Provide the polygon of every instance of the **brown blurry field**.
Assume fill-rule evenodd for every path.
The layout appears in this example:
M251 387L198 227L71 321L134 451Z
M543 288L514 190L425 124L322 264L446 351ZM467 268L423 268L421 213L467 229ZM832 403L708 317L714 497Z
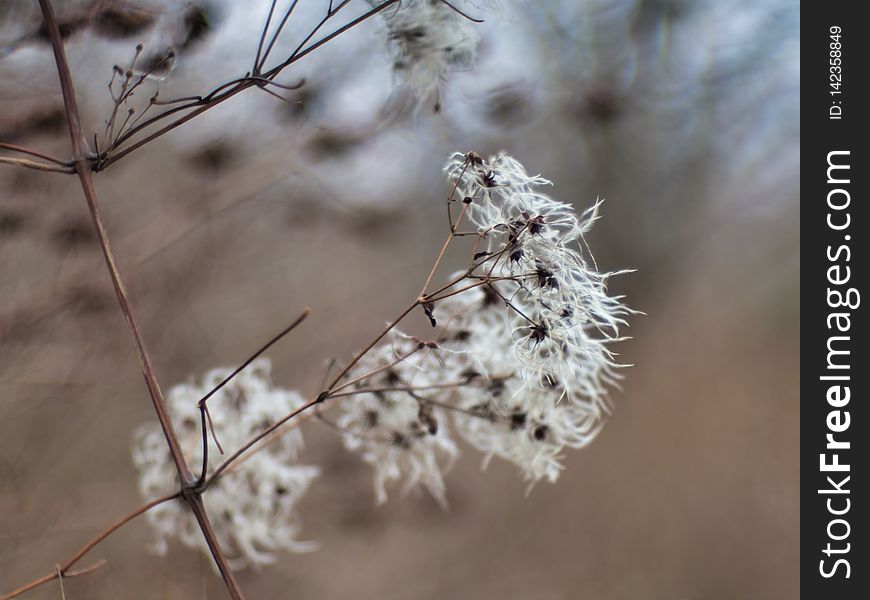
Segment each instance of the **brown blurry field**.
M480 152L507 148L557 182L553 195L584 208L599 194L607 198L601 220L589 240L602 269L637 268L639 272L614 278L611 287L645 315L634 317L618 352L625 363L623 389L613 391L614 416L591 447L566 455L564 474L556 484L539 483L528 496L514 467L496 461L482 472L478 454L468 449L447 478L450 511L444 512L428 496L392 497L385 507L375 507L369 467L345 451L335 431L305 423L306 462L321 464L323 473L300 506L305 538L320 540L321 550L307 555L280 554L274 567L238 574L249 598L698 600L798 598L799 371L797 194L795 185L753 186L735 176L722 186L715 164L666 172L647 170L601 132L592 166L570 145L556 152L563 124L554 117L532 134L505 135L485 143ZM311 318L270 352L276 383L316 394L328 359L346 357L366 342L415 295L447 232L442 185L430 185L445 155L431 158L436 172L419 179L410 164L408 180L385 206L355 206L293 179L302 159L304 131L290 129L286 141L221 160L161 140L97 177L97 191L161 384L166 388L216 366L234 366L309 305ZM0 167L0 594L47 572L107 524L141 502L130 454L131 431L154 416L123 318L116 303L78 182L72 177ZM66 599L225 598L226 592L203 555L175 545L166 558L151 555L148 524L139 519L96 548L80 566L106 557L108 565L64 583ZM69 151L62 123L46 119L33 129L19 127L32 114L20 100L5 100L0 132L65 157ZM24 596L35 600L61 597L56 581ZM424 315L414 314L408 328L426 331ZM777 208L747 214L777 195ZM322 159L342 170L341 156ZM284 156L298 165L288 174Z

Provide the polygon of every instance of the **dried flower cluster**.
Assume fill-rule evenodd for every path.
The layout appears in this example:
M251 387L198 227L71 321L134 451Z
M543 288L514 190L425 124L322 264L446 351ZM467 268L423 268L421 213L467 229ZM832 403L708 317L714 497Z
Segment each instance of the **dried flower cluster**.
M448 464L456 452L448 437L445 413L450 413L457 433L485 455L485 462L495 455L518 465L530 485L542 478L555 482L561 469L560 458L564 448L579 448L589 443L599 431L607 413L606 386L616 380L614 356L607 345L620 339L619 329L630 310L605 290L609 274L599 274L582 254L583 237L597 217L599 202L578 218L572 206L557 202L538 190L549 181L528 175L519 163L503 153L486 161L474 154L456 154L445 169L478 232L487 249L475 252L467 272L458 274L453 285L432 296L423 307L433 326L442 326L436 342L424 343L397 333L356 367L356 387L370 390L342 403L346 446L361 450L366 461L373 464L379 501L385 499L384 482L405 472L405 488L423 483L441 503L445 499L439 465Z
M273 561L272 552L279 550L302 552L316 550L316 543L298 540L300 525L295 506L319 472L317 467L297 464L297 460L303 441L299 429L293 429L249 457L238 469L230 469L212 484L203 498L222 548L235 568L266 565ZM216 435L222 446L234 449L303 403L297 392L274 388L270 379L270 361L260 358L207 401ZM186 458L191 465L202 464L203 452L198 401L231 373L230 369L215 369L205 375L201 385L183 384L173 387L166 398ZM132 457L139 471L139 488L144 497L151 498L179 489L178 477L161 430L156 424L147 424L136 430ZM167 540L175 538L183 544L210 553L192 513L180 499L156 507L146 514L157 536L155 551L164 555L168 549ZM209 456L216 457L219 451L213 440L209 439Z
M359 355L313 403L321 422L340 432L345 446L373 468L376 501L385 502L389 483L400 482L403 493L422 486L442 505L448 503L443 475L458 456L454 433L485 455L484 465L494 456L516 464L530 487L539 480L556 481L564 449L583 447L596 437L607 415L606 387L615 383L617 363L608 345L621 339L619 330L630 310L606 291L610 273L599 273L585 248L584 235L598 217L599 202L578 217L571 206L554 200L540 191L550 181L528 174L519 163L504 153L485 160L475 153L455 154L444 168L453 190L447 206L461 210L451 212L449 243L460 234L474 241L469 266L436 291L425 292L410 309L420 305L436 333L430 340L410 336L389 325L377 342ZM294 506L318 472L316 468L296 464L302 437L296 428L279 437L280 444L263 445L221 477L203 494L223 546L236 557L235 566L267 564L272 549L308 550L312 545L295 541L298 528ZM261 358L208 401L217 434L229 447L238 447L304 404L298 393L275 388L269 381L269 363ZM177 487L177 477L159 429L149 425L138 432L134 452L143 494L150 498ZM196 403L229 373L219 369L207 374L201 386L181 385L171 390L168 403L179 424L180 438L193 464L202 464L202 432ZM189 512L178 502L159 506L149 514L162 551L167 538L176 536L186 545L206 548Z
M581 253L584 235L597 218L600 201L578 218L573 208L538 191L550 182L538 176L529 176L518 162L503 153L484 162L480 157L456 155L445 169L463 198L471 199L467 213L487 243L487 250L479 252L471 273L497 280L445 300L443 308L451 318L450 327L460 333L469 369L477 368L484 377L497 377L485 395L475 394L470 387L459 388L462 408L483 413L485 418L457 417L458 429L470 443L490 456L498 456L517 464L531 484L543 477L555 482L560 469L559 457L564 447L579 448L590 442L600 429L607 412L606 384L614 384L616 363L608 344L620 340L619 329L629 311L618 298L608 296L606 282L611 273L599 274Z

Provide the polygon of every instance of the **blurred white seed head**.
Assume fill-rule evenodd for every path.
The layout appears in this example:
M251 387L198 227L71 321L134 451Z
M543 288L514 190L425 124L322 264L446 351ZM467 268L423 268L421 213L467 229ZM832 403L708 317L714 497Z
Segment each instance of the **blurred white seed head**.
M394 72L419 98L427 98L435 93L443 80L451 70L471 67L475 60L479 37L468 11L475 12L479 7L466 0L402 0L394 7L390 7L381 13L387 29L388 45ZM370 5L377 6L383 4L384 0L369 0Z
M273 553L278 550L304 552L316 549L316 543L297 540L301 528L296 505L318 473L317 467L297 464L297 458L303 444L301 433L295 428L230 468L205 491L203 498L222 548L229 558L232 568L256 567L274 562ZM270 361L260 357L207 401L216 435L222 446L230 452L302 404L304 400L295 392L274 387L270 378ZM232 369L215 369L205 375L200 386L193 383L177 385L169 390L166 400L182 449L192 470L197 470L202 463L202 438L198 401L229 374ZM133 459L139 471L139 486L143 497L150 499L178 489L178 477L162 432L157 424L146 424L135 432ZM159 505L148 512L147 517L156 534L155 552L165 554L168 548L167 541L174 538L186 546L210 553L192 513L179 499ZM213 440L209 437L209 473L219 464L222 458Z

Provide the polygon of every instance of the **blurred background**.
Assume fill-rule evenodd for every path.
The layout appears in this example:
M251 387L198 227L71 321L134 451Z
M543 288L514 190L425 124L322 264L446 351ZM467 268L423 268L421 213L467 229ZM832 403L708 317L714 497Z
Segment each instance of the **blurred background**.
M481 473L478 453L468 450L447 477L449 513L425 495L399 498L375 507L369 467L345 451L336 432L307 423L305 462L323 465L323 473L300 507L306 538L321 541L321 551L305 555L281 554L275 566L238 575L250 598L680 599L798 597L799 253L799 4L783 0L558 0L544 3L482 2L478 63L443 83L437 113L432 102L417 102L393 80L380 21L366 22L293 66L278 81L307 83L285 102L252 89L124 159L95 178L105 217L162 384L168 387L217 366L235 366L306 307L314 309L306 324L269 352L276 384L316 394L328 359L348 357L416 294L447 232L441 169L451 151L508 152L555 183L552 195L581 209L604 197L603 216L588 239L602 270L638 269L611 281L611 289L647 315L633 318L619 358L629 364L612 419L589 449L567 454L565 472L555 485L540 483L527 498L515 468L497 461ZM141 502L130 454L131 431L154 416L76 178L0 165L0 593L43 574L112 520ZM162 99L201 93L250 70L268 0L71 0L56 2L87 131L103 131L113 104L107 88L114 64L126 69L141 42L143 62L176 50L175 68L140 94L143 103L159 88ZM70 153L56 71L35 1L15 0L0 3L0 139L66 158ZM141 519L110 538L90 555L110 562L94 573L65 581L66 598L224 598L226 593L203 555L176 545L163 559L147 551L153 536ZM287 55L325 11L326 1L303 0L273 56ZM59 598L52 583L24 597ZM425 330L425 318L415 313L406 328ZM368 5L352 0L347 20Z

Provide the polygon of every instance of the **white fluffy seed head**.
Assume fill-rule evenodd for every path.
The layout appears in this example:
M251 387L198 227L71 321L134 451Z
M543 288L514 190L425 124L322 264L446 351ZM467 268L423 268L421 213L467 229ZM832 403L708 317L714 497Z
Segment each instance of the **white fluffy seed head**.
M387 501L387 482L403 479L402 492L406 493L419 486L424 486L441 506L446 506L445 486L442 473L452 465L458 454L457 448L449 436L446 419L442 409L451 390L434 387L442 384L445 366L454 360L451 354L426 345L393 329L386 340L356 365L349 377L375 372L351 387L357 392L340 403L342 413L337 422L347 448L360 454L374 469L374 488L378 504Z
M615 383L617 364L608 345L621 339L619 330L630 310L607 292L607 280L613 273L599 273L584 250L584 235L598 217L599 202L578 217L572 206L553 200L540 190L551 182L537 175L529 175L518 161L503 153L486 159L472 153L453 155L444 170L456 189L456 195L468 205L467 216L477 227L486 250L478 253L474 274L489 277L489 283L446 299L435 306L453 331L461 331L463 341L457 346L470 363L464 368L476 370L483 377L506 377L503 383L482 395L479 389L464 386L457 391L463 409L484 413L484 419L458 411L455 416L458 431L473 445L490 456L499 456L518 465L530 484L544 477L553 482L559 474L561 449L582 447L591 441L600 430L608 411L607 386Z
M319 472L316 467L297 464L297 459L303 443L300 431L293 429L228 470L207 489L203 498L219 541L233 568L256 567L274 562L273 553L278 550L305 552L316 548L316 543L298 540L300 525L296 505ZM297 392L274 387L270 378L270 361L262 358L257 360L207 401L217 438L226 450L232 451L302 404L303 400ZM202 464L203 452L198 401L228 375L232 369L216 369L207 373L199 385L192 383L177 385L169 390L166 400L185 458L193 470ZM139 471L139 486L143 497L150 499L178 489L178 476L161 430L157 424L146 424L135 432L133 459ZM155 552L165 554L170 539L176 539L186 546L210 553L192 513L179 499L159 505L148 512L147 517L156 534ZM223 460L218 449L209 435L209 473Z
M385 482L404 477L406 489L422 483L440 503L445 501L442 471L457 453L443 421L449 414L458 434L489 459L499 457L517 465L530 487L542 478L554 482L562 469L561 460L565 448L582 448L596 437L608 415L607 387L616 382L618 365L608 345L621 339L619 330L631 310L606 292L609 273L599 273L586 251L583 236L598 217L599 202L578 217L572 206L556 201L540 191L549 181L529 174L512 158L502 153L487 160L473 153L454 155L444 169L455 189L452 201L464 204L467 217L478 229L477 251L468 270L455 275L456 284L431 296L421 306L434 327L436 342L428 345L393 330L383 343L365 355L348 376L357 382L347 386L357 392L343 400L338 425L350 450L357 451L374 467L377 500L386 500Z

